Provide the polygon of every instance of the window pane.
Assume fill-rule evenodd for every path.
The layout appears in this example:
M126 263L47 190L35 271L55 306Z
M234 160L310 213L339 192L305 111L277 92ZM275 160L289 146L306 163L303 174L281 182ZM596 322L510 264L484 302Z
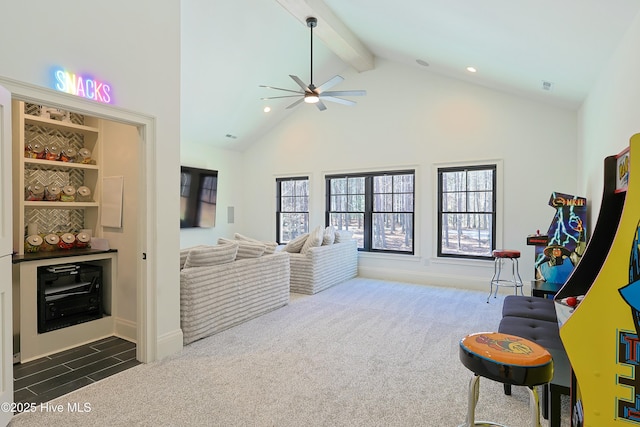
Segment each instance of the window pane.
M414 180L412 175L406 174L408 175L395 175L393 182L393 191L396 193L413 193L414 189L413 188L413 184Z
M339 196L331 196L331 205L330 210L333 211L338 211L343 212L347 210L347 196L341 195Z
M345 178L336 178L330 180L331 184L331 194L346 194L347 192L347 179Z
M382 213L373 214L373 235L372 248L382 250L405 251L411 252L413 249L412 240L413 214Z
M295 195L299 197L307 197L309 193L308 188L308 180L296 180L295 183Z
M472 192L468 194L469 201L468 210L470 212L492 212L493 209L492 204L492 192Z
M332 225L338 230L348 230L353 232L353 236L358 242L358 248L364 248L364 214L356 213L331 213L329 217L330 225Z
M373 181L374 186L373 189L374 193L388 193L392 192L393 176L391 175L385 175L381 176L374 176Z
M351 194L364 194L365 184L365 178L363 177L352 177L348 178L348 193Z
M444 192L461 191L466 189L466 181L465 177L466 175L464 171L456 171L454 172L444 172L442 175L442 188Z
M392 194L373 194L374 203L373 207L374 212L392 212L392 206L393 198Z
M441 252L445 254L477 256L491 256L492 215L488 214L442 214Z
M398 194L394 195L393 200L393 212L414 212L413 199L413 193L406 193L404 194Z
M493 170L478 170L476 171L468 171L467 175L468 183L468 191L483 190L493 190Z
M445 193L441 196L443 197L443 201L442 212L462 212L466 211L466 193Z
M352 195L348 196L348 203L347 210L350 211L362 212L365 210L364 207L365 196L363 195Z
M295 200L295 211L300 212L308 212L309 208L308 207L308 197L296 197Z
M289 181L280 181L281 196L292 196L294 193L294 189L295 181L294 181L289 180Z
M287 242L298 236L308 232L308 213L281 213L280 217L281 221L279 226L280 231L279 242Z

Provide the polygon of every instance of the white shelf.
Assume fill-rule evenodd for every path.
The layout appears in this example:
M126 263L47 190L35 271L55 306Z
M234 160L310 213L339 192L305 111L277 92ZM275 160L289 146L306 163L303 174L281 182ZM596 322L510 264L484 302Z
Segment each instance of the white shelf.
M33 125L44 126L62 131L83 133L85 135L97 135L99 131L98 128L55 120L49 119L42 117L25 114L24 117L24 123Z
M95 208L99 207L99 202L71 202L49 201L24 201L24 208L36 208L59 209L76 209L91 208Z
M67 162L37 159L25 157L24 160L25 165L31 164L32 165L51 167L77 169L98 170L99 168L97 165L89 164Z

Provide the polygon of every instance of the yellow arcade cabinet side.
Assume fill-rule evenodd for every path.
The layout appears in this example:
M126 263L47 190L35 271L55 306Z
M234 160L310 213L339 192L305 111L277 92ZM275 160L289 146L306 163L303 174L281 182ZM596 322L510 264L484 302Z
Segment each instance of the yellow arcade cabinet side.
M631 138L629 149L617 156L618 192L624 192L627 183L623 209L613 241L600 270L591 284L584 283L585 296L580 294L578 289L562 289L555 298L560 328L560 335L568 355L576 381L572 389L572 425L587 427L640 425L640 372L636 372L635 368L640 360L640 342L637 329L640 306L640 283L640 269L638 265L638 229L640 218L640 173L634 175L630 161L636 158L636 169L640 170L640 133Z

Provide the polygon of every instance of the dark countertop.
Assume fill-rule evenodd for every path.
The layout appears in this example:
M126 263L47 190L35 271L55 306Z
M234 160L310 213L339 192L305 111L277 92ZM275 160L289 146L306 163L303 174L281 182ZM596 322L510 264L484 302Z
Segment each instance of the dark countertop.
M42 251L31 253L26 253L23 255L12 255L12 263L17 264L23 262L42 260L62 258L78 256L100 254L117 252L117 249L110 249L106 250L96 249L72 249L68 250Z

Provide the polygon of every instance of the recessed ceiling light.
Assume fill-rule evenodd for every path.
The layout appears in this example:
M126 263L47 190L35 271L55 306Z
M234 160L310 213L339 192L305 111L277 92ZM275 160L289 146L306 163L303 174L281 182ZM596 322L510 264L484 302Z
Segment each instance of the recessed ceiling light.
M478 70L474 67L470 66L466 68L467 70L468 71L472 73L476 73L477 71Z
M427 67L429 66L429 63L421 59L416 59L416 61L419 65Z
M270 112L271 110L272 109L268 106L264 107L263 111L266 113Z

